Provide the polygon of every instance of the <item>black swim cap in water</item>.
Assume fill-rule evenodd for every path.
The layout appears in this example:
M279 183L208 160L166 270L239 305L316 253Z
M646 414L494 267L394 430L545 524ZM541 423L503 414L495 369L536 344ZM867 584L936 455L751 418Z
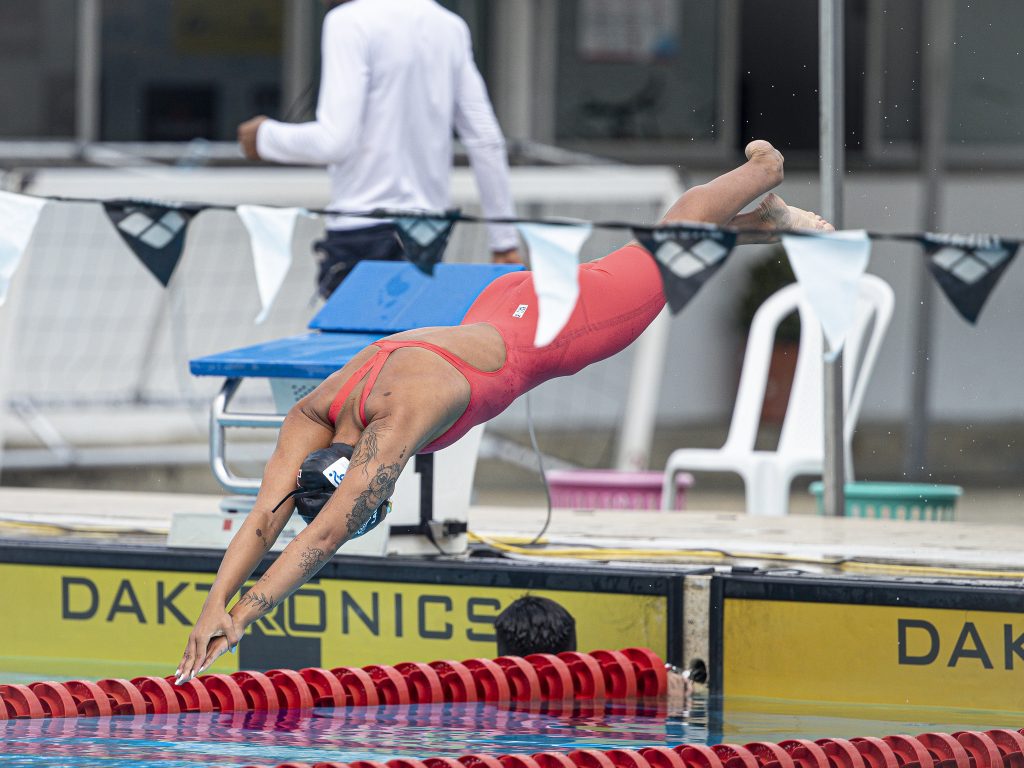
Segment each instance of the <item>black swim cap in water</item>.
M333 443L329 446L310 453L300 466L297 478L297 489L280 501L274 511L289 498L294 498L297 511L307 524L311 523L330 498L345 476L353 451L353 446L343 443ZM361 536L376 527L391 511L391 501L385 501L375 510L373 514L354 534L353 538Z

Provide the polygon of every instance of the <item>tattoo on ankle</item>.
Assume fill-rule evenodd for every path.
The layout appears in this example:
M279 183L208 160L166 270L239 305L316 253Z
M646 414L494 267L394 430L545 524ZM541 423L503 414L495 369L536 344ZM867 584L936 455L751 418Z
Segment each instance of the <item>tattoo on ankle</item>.
M270 549L270 545L266 537L260 528L257 528L255 532L257 536L261 541L266 549Z
M307 579L322 567L326 559L324 551L318 548L308 547L300 554L300 568L303 574Z
M352 537L370 518L376 509L393 494L395 485L402 466L398 463L388 465L380 465L375 474L370 480L368 488L358 496L350 514L347 524L347 539Z

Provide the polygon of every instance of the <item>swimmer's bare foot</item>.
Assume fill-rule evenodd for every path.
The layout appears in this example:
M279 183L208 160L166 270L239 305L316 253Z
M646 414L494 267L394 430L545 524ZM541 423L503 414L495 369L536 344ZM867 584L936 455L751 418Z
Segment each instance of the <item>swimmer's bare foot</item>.
M762 244L778 242L777 230L801 230L834 231L834 227L815 213L787 205L781 197L774 193L769 193L763 199L755 211L737 216L730 222L730 226L745 231L738 237L737 244Z
M770 186L776 186L782 182L784 174L784 159L782 154L767 141L763 140L755 140L748 143L744 150L749 162L760 165L770 177Z
M834 227L815 213L787 205L781 197L774 193L768 193L758 206L757 212L762 221L769 225L773 229L834 231Z

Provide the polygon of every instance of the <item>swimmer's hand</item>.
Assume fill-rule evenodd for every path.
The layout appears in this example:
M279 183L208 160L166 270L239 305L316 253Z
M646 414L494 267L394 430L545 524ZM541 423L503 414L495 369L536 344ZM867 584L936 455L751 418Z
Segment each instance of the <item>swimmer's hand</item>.
M187 682L206 669L220 656L238 643L241 638L243 630L223 607L206 606L189 637L183 657L175 673L175 684Z

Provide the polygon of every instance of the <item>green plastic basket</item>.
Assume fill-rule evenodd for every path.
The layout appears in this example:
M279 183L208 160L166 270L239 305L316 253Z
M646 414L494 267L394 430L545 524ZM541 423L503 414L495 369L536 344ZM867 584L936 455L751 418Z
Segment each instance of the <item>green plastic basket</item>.
M845 484L845 516L852 517L903 520L941 521L954 521L956 501L963 493L960 486L946 485L886 482L851 482ZM816 496L818 515L824 515L823 483L819 481L811 484L808 490Z

